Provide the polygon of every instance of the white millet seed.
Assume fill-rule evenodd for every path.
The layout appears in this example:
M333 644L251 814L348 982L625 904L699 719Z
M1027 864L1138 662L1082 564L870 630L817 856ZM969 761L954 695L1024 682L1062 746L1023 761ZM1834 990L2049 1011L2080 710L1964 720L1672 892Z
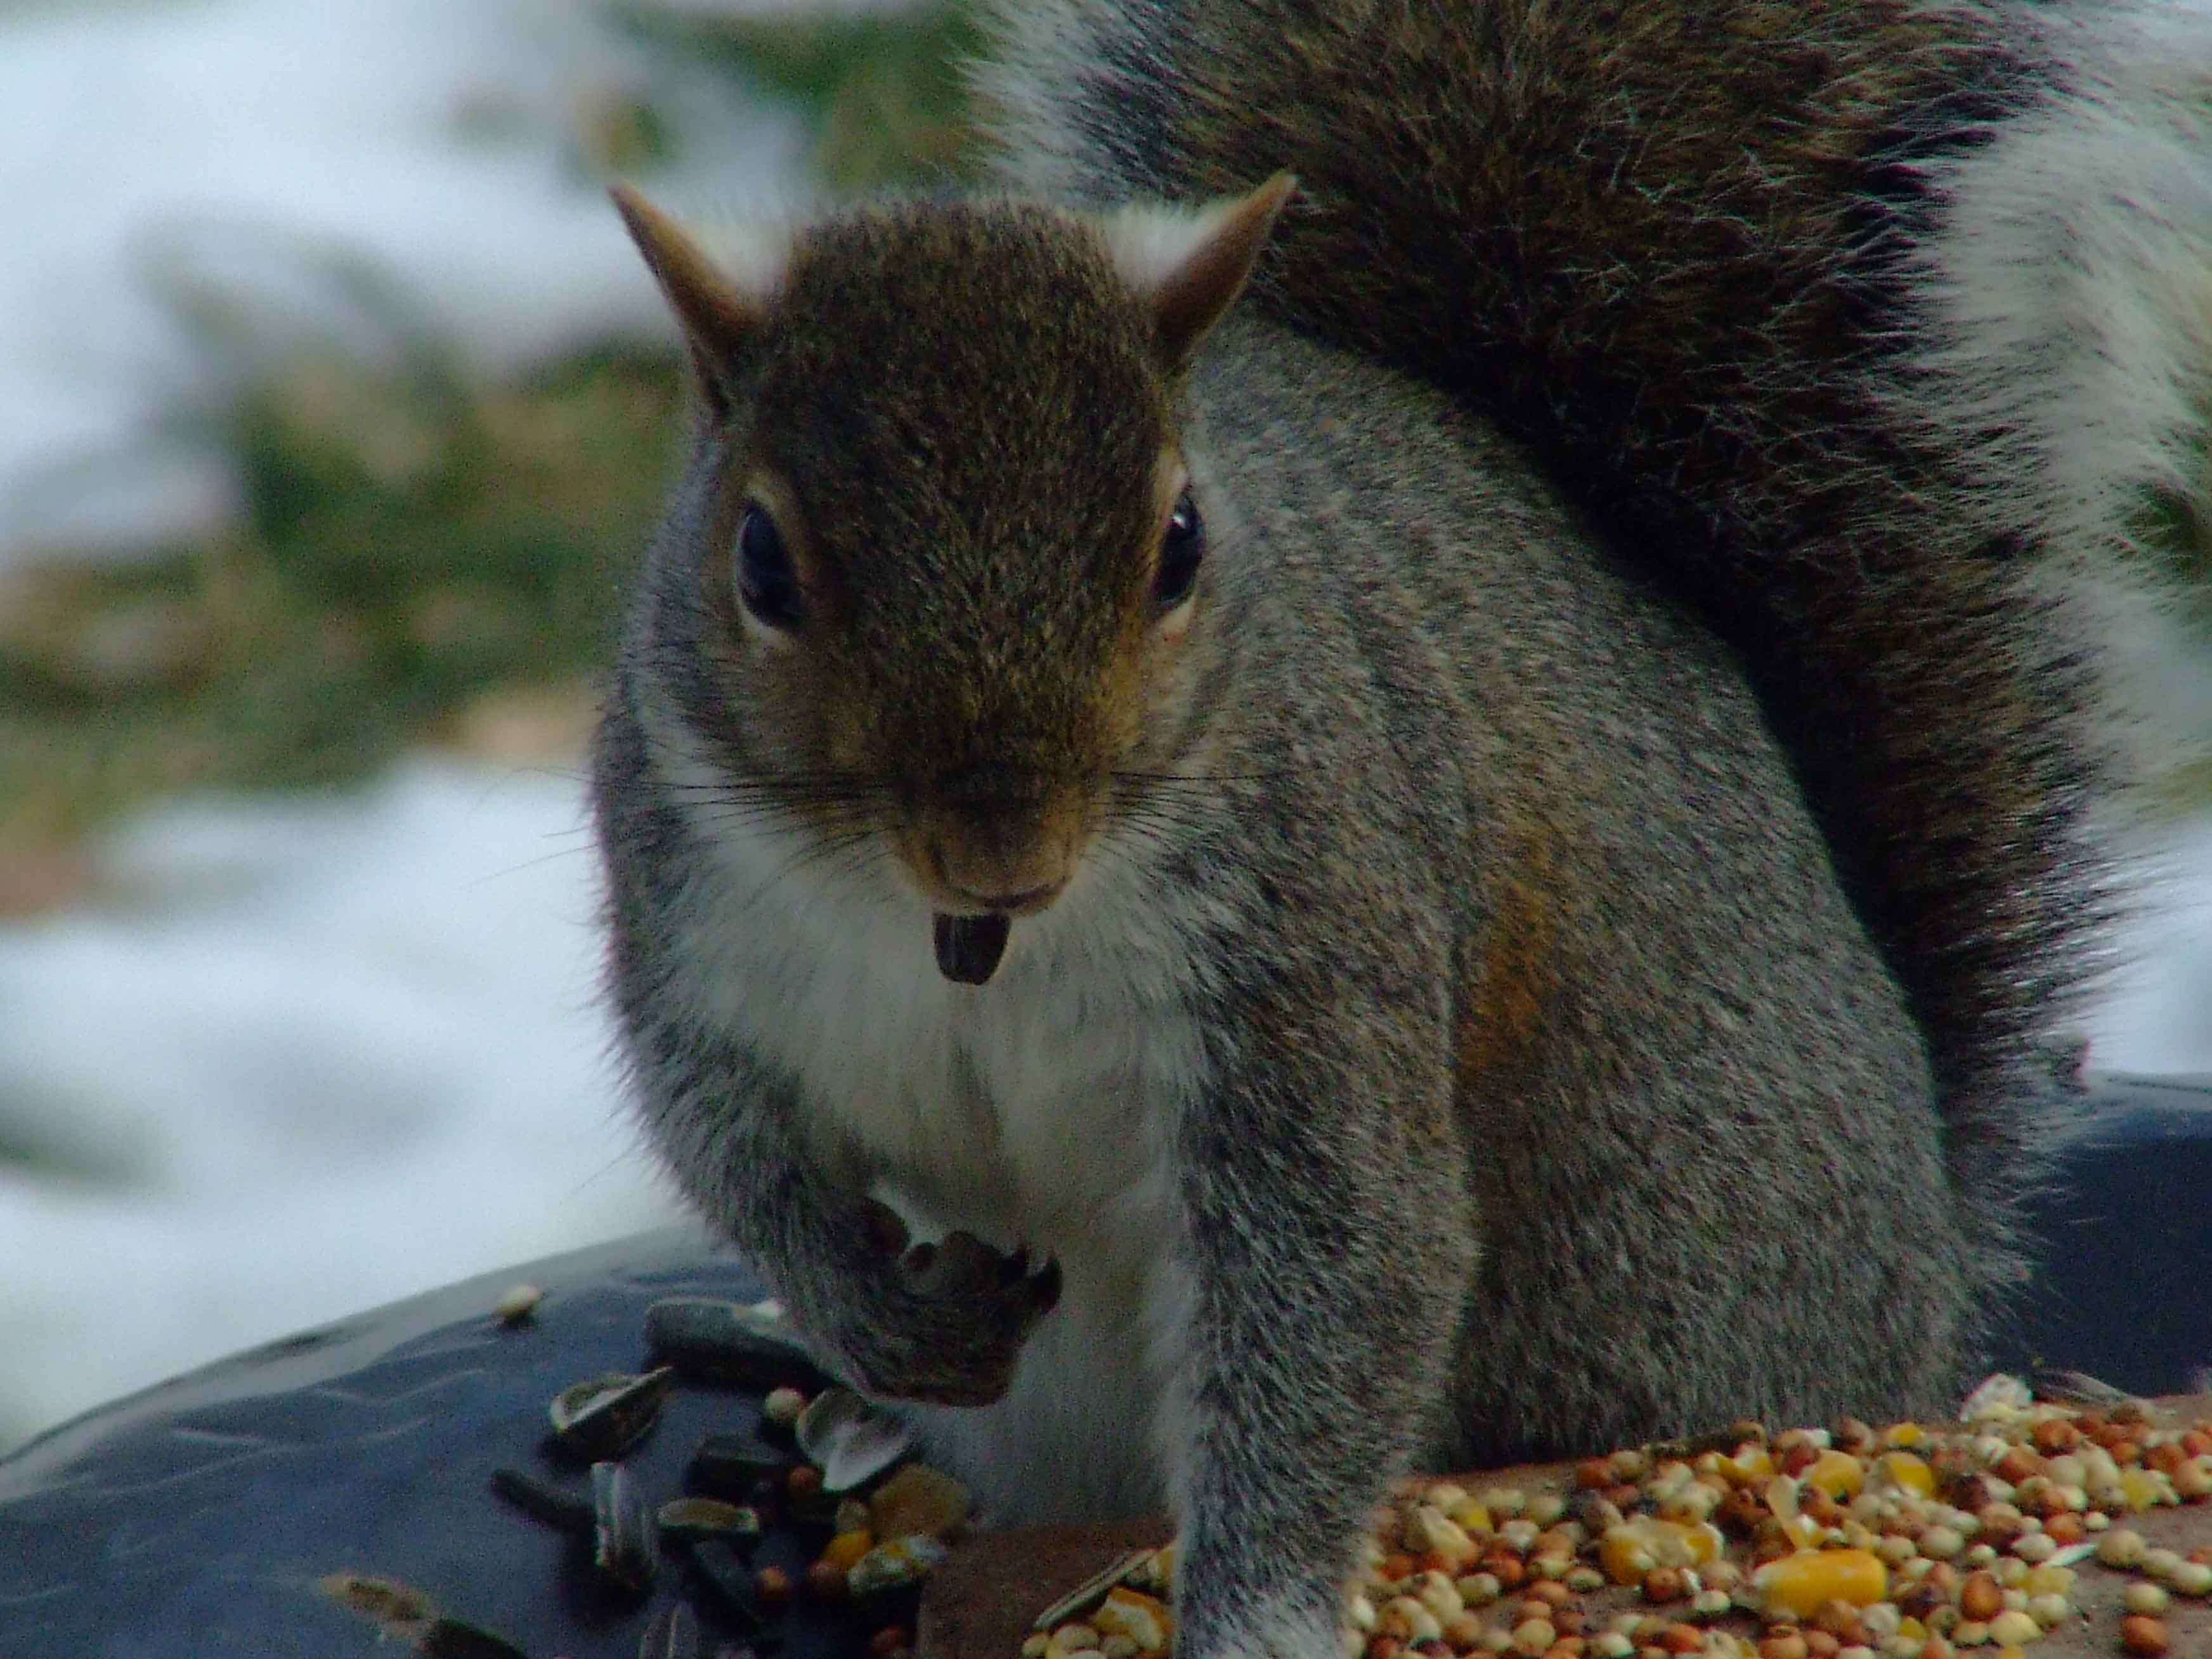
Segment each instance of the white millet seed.
M1588 1594L1603 1588L1607 1581L1605 1576L1601 1571L1586 1565L1578 1565L1569 1571L1562 1581L1569 1590L1580 1594Z
M2128 1584L2124 1590L2123 1600L2128 1613L2157 1617L2166 1612L2170 1605L2170 1598L2166 1589L2156 1584L2139 1580Z
M1859 1620L1868 1632L1881 1641L1898 1633L1902 1621L1902 1613L1893 1602L1881 1601L1861 1608Z
M2012 1545L2012 1553L2021 1560L2036 1565L2046 1561L2057 1552L2058 1547L2047 1533L2031 1532L2021 1534Z
M2112 1525L2112 1516L2100 1507L2087 1511L2081 1517L2085 1529L2091 1532L2104 1532Z
M1981 1646L1990 1641L1990 1626L1982 1621L1962 1620L1950 1632L1950 1640L1955 1647Z
M805 1395L796 1389L786 1386L771 1389L763 1400L763 1414L767 1420L781 1427L792 1427L804 1411L808 1402Z
M1992 1546L1978 1542L1966 1550L1963 1559L1971 1566L1978 1568L1986 1568L1997 1559L1997 1553Z
M2203 1596L2212 1593L2212 1565L2185 1559L2175 1566L2167 1577L2167 1581L2174 1589L2192 1596Z
M1526 1513L1528 1518L1542 1528L1547 1528L1558 1522L1566 1514L1566 1501L1557 1492L1546 1492L1538 1493L1529 1499Z
M1716 1619L1729 1612L1732 1604L1729 1594L1724 1590L1708 1589L1696 1593L1692 1601L1692 1616L1702 1619Z
M1431 1610L1412 1596L1400 1595L1388 1602L1379 1610L1377 1629L1383 1634L1397 1634L1410 1644L1442 1638L1442 1623Z
M494 1306L495 1316L503 1325L517 1325L531 1318L543 1297L544 1292L536 1285L526 1283L518 1283L509 1288L500 1296Z
M1966 1547L1966 1541L1958 1531L1949 1526L1937 1525L1924 1528L1918 1541L1918 1549L1922 1555L1939 1559L1946 1559L1958 1555Z
M2144 1570L2160 1578L2166 1578L2175 1567L2181 1564L2183 1558L2172 1549L2154 1548L2147 1551L2142 1559L2142 1565Z
M1363 1594L1357 1594L1351 1597L1347 1607L1347 1613L1352 1626L1358 1632L1372 1631L1376 1620L1377 1612L1372 1601Z
M2064 1595L2055 1594L2043 1594L2031 1596L2027 1602L2026 1611L2042 1629L2053 1629L2071 1616L2073 1611L2071 1604Z
M1557 1639L1557 1631L1548 1620L1531 1619L1516 1626L1511 1633L1511 1647L1513 1650L1536 1659L1548 1650Z
M2095 1558L2104 1565L2121 1569L2131 1569L2142 1564L2146 1553L2146 1541L2141 1534L2130 1528L2120 1528L2108 1532L2098 1543Z
M2022 1645L2039 1638L2042 1634L2042 1627L2027 1612L2008 1608L1990 1622L1989 1632L1990 1638L2000 1645Z
M1496 1575L1485 1571L1462 1577L1455 1581L1455 1588L1468 1607L1486 1606L1498 1601L1502 1594L1502 1583Z
M1465 1603L1450 1577L1441 1571L1430 1571L1416 1574L1408 1583L1409 1592L1441 1621L1448 1621L1465 1611Z
M1514 1642L1511 1632L1503 1627L1492 1626L1486 1629L1478 1640L1478 1645L1486 1651L1496 1654L1504 1654L1513 1650Z
M1900 1566L1915 1557L1918 1551L1912 1540L1899 1534L1887 1534L1879 1539L1874 1547L1875 1553L1893 1568Z
M1526 1518L1505 1521L1498 1529L1499 1537L1516 1552L1525 1553L1542 1529Z
M1632 1638L1618 1632L1607 1631L1589 1640L1587 1650L1595 1659L1632 1659L1636 1645Z
M1526 1498L1519 1489L1492 1487L1480 1494L1477 1500L1492 1516L1494 1522L1501 1522L1522 1514L1526 1505Z

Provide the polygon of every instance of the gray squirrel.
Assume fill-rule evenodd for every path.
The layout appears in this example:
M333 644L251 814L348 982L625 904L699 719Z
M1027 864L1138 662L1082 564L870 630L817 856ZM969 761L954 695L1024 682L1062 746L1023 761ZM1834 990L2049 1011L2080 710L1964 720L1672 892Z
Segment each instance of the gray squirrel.
M616 1005L647 1134L693 1203L757 1262L836 1371L901 1409L1002 1522L1174 1510L1182 1655L1335 1654L1339 1589L1375 1501L1405 1469L1571 1454L1757 1417L1798 1422L1951 1408L2029 1257L2014 1215L2058 1127L2044 1048L2093 974L2125 886L2104 833L2127 763L2106 644L2141 502L2191 499L2212 342L2212 204L2198 10L1784 0L1562 9L1525 0L1052 0L1004 9L980 84L996 108L1003 191L890 201L713 236L620 189L623 216L683 326L699 395L690 459L638 581L594 765Z

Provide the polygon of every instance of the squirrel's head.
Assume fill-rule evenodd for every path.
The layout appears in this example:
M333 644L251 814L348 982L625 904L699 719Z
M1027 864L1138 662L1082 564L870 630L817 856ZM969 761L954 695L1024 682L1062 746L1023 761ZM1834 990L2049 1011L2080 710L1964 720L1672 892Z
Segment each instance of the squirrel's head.
M948 975L980 983L994 969L1010 921L1049 907L1074 878L1096 837L1140 818L1152 784L1170 774L1194 739L1191 690L1208 602L1205 525L1179 437L1180 387L1194 349L1238 295L1293 182L1285 174L1253 193L1196 210L1127 210L1094 217L1010 202L939 202L868 209L710 253L635 193L618 189L617 204L682 324L704 405L695 541L675 550L714 708L689 708L718 761L763 811L832 847L886 853L934 914L939 964Z

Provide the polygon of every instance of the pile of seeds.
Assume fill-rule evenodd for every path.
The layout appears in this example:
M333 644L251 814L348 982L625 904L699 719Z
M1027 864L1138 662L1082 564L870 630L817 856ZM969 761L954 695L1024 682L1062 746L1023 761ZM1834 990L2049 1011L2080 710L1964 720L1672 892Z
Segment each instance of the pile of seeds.
M1530 1659L1950 1659L1978 1649L1993 1659L2029 1659L2032 1644L2079 1616L2072 1593L2082 1562L2131 1571L2119 1651L2158 1656L2172 1646L2163 1615L2173 1596L2212 1597L2212 1553L2154 1550L2124 1521L2152 1508L2212 1499L2212 1420L2162 1428L2134 1401L2093 1410L2036 1401L2012 1378L1978 1389L1958 1425L1895 1425L1881 1431L1855 1419L1775 1435L1748 1421L1700 1442L1656 1445L1583 1462L1552 1489L1483 1488L1431 1480L1407 1482L1380 1514L1346 1599L1345 1650L1351 1659L1433 1659L1496 1654ZM1025 1659L1144 1659L1170 1646L1173 1547L1135 1553L1048 1610L1022 1650Z

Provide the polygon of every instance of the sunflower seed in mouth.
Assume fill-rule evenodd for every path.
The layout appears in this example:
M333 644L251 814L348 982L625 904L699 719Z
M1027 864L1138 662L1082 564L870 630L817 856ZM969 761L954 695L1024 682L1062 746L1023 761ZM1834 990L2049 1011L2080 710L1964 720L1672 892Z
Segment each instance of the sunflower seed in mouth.
M936 961L945 977L957 982L980 986L991 979L1001 959L1009 937L1010 921L1004 915L953 916L939 913L933 918L933 941Z

